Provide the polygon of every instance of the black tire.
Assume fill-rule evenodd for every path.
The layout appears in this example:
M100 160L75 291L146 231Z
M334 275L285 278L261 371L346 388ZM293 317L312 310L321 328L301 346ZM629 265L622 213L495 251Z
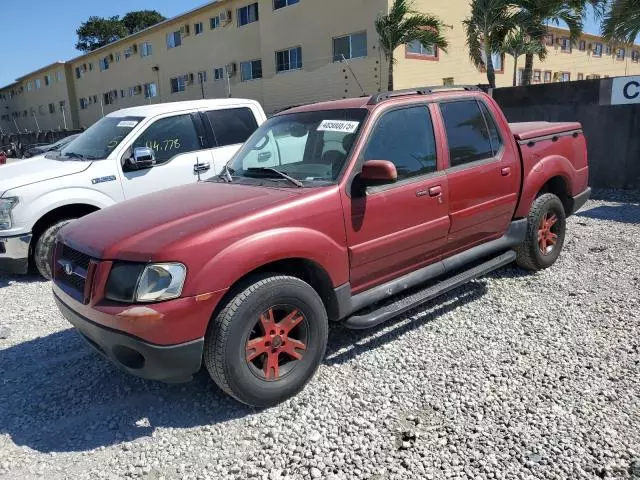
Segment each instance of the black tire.
M242 403L257 407L273 406L300 392L315 373L325 355L328 333L328 322L326 310L319 296L310 285L295 277L275 275L257 277L240 290L211 322L205 339L204 354L204 363L212 379L224 391ZM306 349L297 351L301 358L296 360L276 348L276 339L263 330L262 316L270 312L276 317L281 308L284 316L290 306L292 313L284 319L295 323L301 314L303 319L283 335L277 343L277 347L284 349L287 342L292 349L294 335L303 335ZM250 348L250 342L271 339L273 344L267 351L276 353L263 353L258 356L258 351ZM276 358L276 365L282 358L285 363L276 369L267 368L267 358ZM256 358L250 361L248 352L252 352ZM292 316L295 311L300 312L294 321ZM278 322L284 318L274 318ZM261 328L262 333L255 333ZM255 365L262 361L262 366Z
M50 281L52 277L51 266L51 261L53 254L56 236L60 229L73 220L74 219L66 219L58 221L43 231L36 241L33 253L34 264L40 275Z
M564 243L566 231L566 214L562 203L556 195L548 193L539 196L533 203L528 216L527 234L524 242L516 248L517 257L516 261L519 266L526 269L536 271L547 268L554 264L561 252ZM541 244L539 240L539 233L542 229L543 220L552 221L555 214L556 219L549 231L556 236L555 242L552 246L545 243Z

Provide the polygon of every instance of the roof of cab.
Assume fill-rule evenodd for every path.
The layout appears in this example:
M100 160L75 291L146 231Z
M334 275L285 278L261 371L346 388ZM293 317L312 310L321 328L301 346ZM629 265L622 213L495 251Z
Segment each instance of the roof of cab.
M227 99L211 99L175 102L170 102L132 107L118 110L107 115L109 117L135 116L140 117L146 117L186 110L191 110L201 108L230 108L240 105L253 104L260 107L259 103L254 100L235 98Z

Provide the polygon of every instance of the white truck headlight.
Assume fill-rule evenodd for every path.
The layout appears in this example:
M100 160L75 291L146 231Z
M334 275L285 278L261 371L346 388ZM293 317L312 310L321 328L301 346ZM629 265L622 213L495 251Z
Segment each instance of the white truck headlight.
M0 230L7 230L12 228L12 224L11 213L12 210L18 202L18 197L10 197L8 198L0 198Z
M149 264L144 270L138 282L135 295L135 300L139 302L151 302L167 300L179 297L181 295L186 275L186 268L183 264L177 263L163 263L161 264Z

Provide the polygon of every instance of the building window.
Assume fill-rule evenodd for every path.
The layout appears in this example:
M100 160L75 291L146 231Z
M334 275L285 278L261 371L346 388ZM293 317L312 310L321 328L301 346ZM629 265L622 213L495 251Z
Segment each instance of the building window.
M152 98L157 96L157 87L156 83L146 83L148 84L144 84L144 92L145 98ZM123 92L122 90L121 93Z
M89 71L92 71L93 69L93 63L89 63L89 65L88 63Z
M127 95L127 93L125 89L121 89L120 92L120 96L121 98L125 98Z
M634 50L631 53L631 60L634 62L639 62L640 60L640 51Z
M53 82L52 76L49 74L48 74L44 76L45 86L50 86Z
M220 27L220 18L221 17L218 16L210 18L210 27L211 29L215 29Z
M501 53L492 53L492 63L495 71L498 72L502 72L503 70L503 57ZM486 56L483 51L481 54L482 59L486 66Z
M571 40L565 37L560 39L561 50L562 52L571 53L572 49Z
M552 80L552 71L547 70L547 71L544 72L544 83L550 83Z
M437 58L437 48L433 45L424 45L417 40L415 40L406 44L406 54L412 56L420 56L424 57Z
M367 32L362 32L360 33L352 34L336 38L333 39L333 61L340 61L344 59L361 58L367 56Z
M577 80L579 80L579 81L584 79L584 74L580 73L578 73L577 76Z
M170 49L175 48L181 45L181 41L182 39L181 34L180 30L167 34L167 48Z
M80 67L76 67L75 70L75 75L77 79L83 78L82 77L82 69L81 71Z
M299 3L299 0L274 0L274 10L280 9L285 7Z
M259 21L258 3L254 3L237 9L238 22L238 26L243 26L255 22Z
M625 58L626 52L625 48L618 48L616 52L616 59L619 60L624 60Z
M603 51L603 47L602 43L595 43L593 46L593 56L600 57L602 56Z
M443 86L452 86L455 84L454 79L454 77L447 77L442 79L443 81Z
M175 77L170 79L171 89L171 94L175 93L184 92L186 89L186 76L182 76Z
M598 74L594 74L590 76L592 77L590 78L595 79L600 79L600 75Z
M33 90L33 84L32 82L28 82L27 85L27 91L29 91L29 92Z
M35 79L35 87L36 89L40 89L41 87L41 80L39 79Z
M140 45L140 53L141 57L144 57L151 56L153 52L152 51L152 44L149 42L145 42Z
M517 79L517 85L522 85L523 83L524 74L524 70L523 68L519 68L518 70Z
M93 103L97 103L98 101L97 95L93 95L92 100L93 98Z
M607 45L605 48L605 54L608 55L612 55L612 47L611 45Z
M292 48L276 52L276 70L278 73L288 71L302 69L302 51L300 46Z
M254 60L252 61L240 62L241 80L243 82L262 78L262 60Z
M59 72L56 72L56 78L57 82L62 82L63 80L63 73L61 71L57 71Z
M121 56L120 52L117 52L115 55L115 62L119 62L121 58Z
M54 103L50 103L48 107L49 108L49 112L50 114L54 114L55 112L55 107Z
M579 45L579 51L585 51L586 49L586 41L584 40L580 40Z
M553 34L549 34L544 37L544 42L546 46L553 46L554 38Z
M99 69L100 71L104 71L109 69L109 62L107 57L104 58L99 60Z
M88 107L88 103L86 98L80 98L80 108L83 110L87 108Z
M539 70L534 70L533 73L533 82L536 83L540 83L541 81L541 71Z
M560 77L560 81L563 82L569 82L570 80L570 72L561 72Z
M203 31L203 23L201 22L199 22L194 24L194 29L195 35L198 35L202 33Z
M213 68L214 78L215 82L216 81L224 79L224 67Z
M202 84L207 82L207 72L205 71L201 71L197 73L198 81L199 84Z

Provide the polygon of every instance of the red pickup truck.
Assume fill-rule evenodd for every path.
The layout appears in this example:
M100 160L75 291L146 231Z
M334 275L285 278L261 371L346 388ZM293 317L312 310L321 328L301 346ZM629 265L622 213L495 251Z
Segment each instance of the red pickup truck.
M54 294L62 313L97 350L127 372L145 378L170 382L187 381L204 365L218 386L241 402L256 406L273 405L301 391L324 357L330 321L356 330L374 326L486 273L515 261L524 268L539 270L554 264L563 246L567 217L583 205L590 194L585 140L579 123L508 123L493 99L474 87L425 88L296 107L276 115L259 128L217 177L189 186L165 190L110 207L69 224L59 234L53 258Z

